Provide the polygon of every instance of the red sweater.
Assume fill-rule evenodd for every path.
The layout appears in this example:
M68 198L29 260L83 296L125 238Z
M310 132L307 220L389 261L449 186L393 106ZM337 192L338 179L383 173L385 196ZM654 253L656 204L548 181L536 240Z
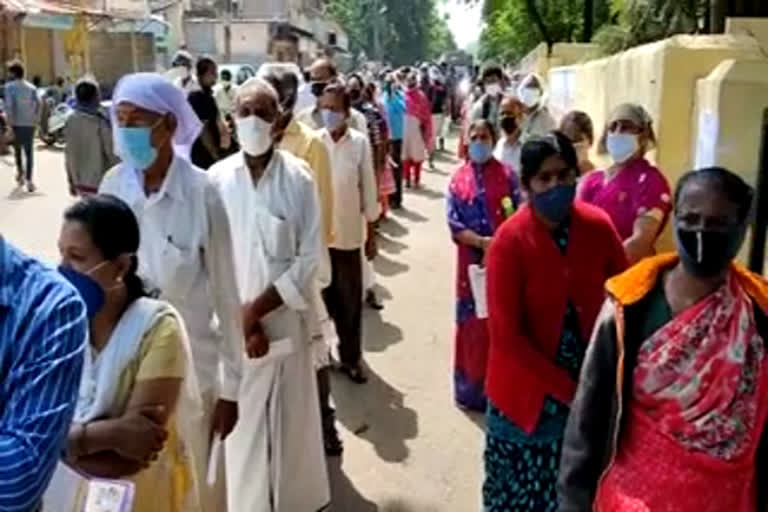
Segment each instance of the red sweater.
M486 381L486 395L502 413L528 433L532 433L536 428L546 394L569 405L577 387L567 370L554 363L559 344L567 304L569 299L576 311L584 340L589 340L594 323L604 299L604 283L606 279L623 271L627 266L627 259L621 242L607 214L595 207L576 200L572 211L566 255L561 253L548 230L527 204L504 223L495 235L487 256L487 295L489 316L490 348Z

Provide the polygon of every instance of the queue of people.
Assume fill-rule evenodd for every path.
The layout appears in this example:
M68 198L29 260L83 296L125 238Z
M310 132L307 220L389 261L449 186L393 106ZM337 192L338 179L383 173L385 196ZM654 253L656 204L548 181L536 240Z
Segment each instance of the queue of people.
M740 177L720 167L690 171L679 180L673 195L664 174L645 158L656 142L652 119L640 104L621 104L612 111L597 142L591 118L578 110L564 115L557 132L542 100L542 83L532 75L504 93L497 83L507 81L495 68L483 72L484 93L477 98L463 131L466 161L452 176L447 199L447 220L457 253L454 397L458 407L485 413L483 508L484 512L529 511L601 512L763 510L766 500L758 481L765 462L761 449L768 423L765 383L765 326L767 281L733 262L743 242L754 192ZM672 216L676 253L655 255L656 241ZM611 159L611 166L598 170L589 157L595 141L599 152ZM504 133L498 142L493 132L497 126Z

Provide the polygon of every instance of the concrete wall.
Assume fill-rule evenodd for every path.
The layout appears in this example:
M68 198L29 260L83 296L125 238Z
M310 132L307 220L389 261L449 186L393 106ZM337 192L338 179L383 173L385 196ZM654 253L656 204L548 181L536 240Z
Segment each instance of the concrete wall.
M148 34L135 34L135 47L136 51L135 70L132 49L131 34L125 33L114 33L99 31L89 32L89 49L90 71L103 86L107 88L113 87L119 78L125 74L137 71L155 71L154 43L152 36Z
M269 41L269 22L243 20L241 21L233 21L230 26L231 34L231 63L244 63L257 66L268 60L267 50ZM223 21L213 19L209 20L185 20L185 37L189 51L196 55L208 55L220 62L225 62L225 38Z
M583 110L591 115L599 133L610 111L618 104L629 101L640 103L647 109L654 120L654 126L659 142L658 148L649 155L663 171L673 187L681 174L693 167L694 160L691 145L691 138L694 131L696 81L709 75L724 59L764 59L760 47L752 37L722 36L680 36L632 49L617 55L575 66L557 68L550 70L550 102L556 115L571 109ZM672 239L668 229L660 241L659 248L666 249L672 248Z
M529 73L533 72L546 79L550 70L555 67L571 65L586 61L594 56L597 50L597 46L590 43L557 43L553 45L551 55L548 51L546 43L541 43L524 57L517 66L517 70L525 73Z

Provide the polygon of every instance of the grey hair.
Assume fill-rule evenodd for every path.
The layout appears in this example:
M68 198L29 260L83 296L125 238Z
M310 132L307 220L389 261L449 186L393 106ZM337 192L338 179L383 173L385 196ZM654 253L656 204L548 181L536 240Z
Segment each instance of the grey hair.
M240 105L241 98L249 94L263 93L269 95L274 102L274 103L279 113L281 110L279 95L275 88L265 79L257 77L251 77L238 88L236 95L236 104Z

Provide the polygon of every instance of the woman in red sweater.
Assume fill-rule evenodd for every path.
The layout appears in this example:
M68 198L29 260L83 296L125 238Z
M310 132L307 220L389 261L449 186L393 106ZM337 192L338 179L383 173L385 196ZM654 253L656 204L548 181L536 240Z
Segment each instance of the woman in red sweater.
M579 160L570 140L558 131L544 137L530 139L521 150L521 182L530 200L497 231L487 255L487 274L490 345L486 388L489 404L487 414L485 463L486 475L483 492L485 512L498 512L507 510L545 512L557 510L555 487L564 429L590 333L602 303L604 280L626 269L627 260L620 240L608 216L597 208L574 200Z

